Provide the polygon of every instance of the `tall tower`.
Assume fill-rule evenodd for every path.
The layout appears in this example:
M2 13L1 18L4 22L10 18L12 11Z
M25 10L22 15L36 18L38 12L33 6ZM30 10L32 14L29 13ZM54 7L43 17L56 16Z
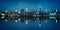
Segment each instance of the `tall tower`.
M21 13L24 13L24 9L21 9Z

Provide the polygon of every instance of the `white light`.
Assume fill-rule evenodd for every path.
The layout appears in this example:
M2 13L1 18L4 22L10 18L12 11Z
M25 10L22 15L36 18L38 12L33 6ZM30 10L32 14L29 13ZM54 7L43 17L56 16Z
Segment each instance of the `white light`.
M36 19L39 20L39 18Z
M45 10L46 14L48 12L46 8Z
M57 24L57 19L56 22Z
M4 11L7 12L7 10Z
M28 24L28 20L26 20L26 24Z
M39 27L41 27L41 24L39 24Z
M56 15L56 13L53 14Z
M56 11L55 13L49 13L49 15L56 15Z
M26 10L28 9L27 7Z
M54 17L48 17L51 19L57 19Z
M44 10L47 11L47 9Z
M20 13L20 11L17 12Z
M17 12L17 10L14 11Z
M53 18L56 19L56 17Z
M18 22L16 19L15 22Z
M47 23L47 19L45 22Z
M7 22L7 20L4 21Z
M57 13L57 8L56 11Z
M18 21L20 21L20 18L18 18Z
M27 7L25 11L26 11L27 13L28 9Z
M49 15L54 15L54 13L49 13Z
M3 15L1 18L5 18Z
M36 14L39 14L39 12L36 12Z
M0 15L4 15L6 14L2 14Z

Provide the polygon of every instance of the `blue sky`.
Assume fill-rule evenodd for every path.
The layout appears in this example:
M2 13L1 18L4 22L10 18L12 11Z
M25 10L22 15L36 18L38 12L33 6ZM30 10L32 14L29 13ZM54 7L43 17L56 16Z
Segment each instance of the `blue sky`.
M44 9L46 8L49 9L56 9L56 8L60 9L60 1L58 0L0 0L0 9L18 9L22 8L26 9L24 8L32 9L36 9L40 7L38 6L41 6L43 10Z

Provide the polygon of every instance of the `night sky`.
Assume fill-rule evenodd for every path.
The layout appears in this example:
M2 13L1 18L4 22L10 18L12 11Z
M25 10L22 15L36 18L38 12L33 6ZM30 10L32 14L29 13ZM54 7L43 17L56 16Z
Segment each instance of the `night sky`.
M9 8L11 11L12 9L15 10L17 9L19 11L22 7L23 9L28 8L30 10L38 9L40 5L42 9L46 9L51 10L52 9L53 10L57 9L60 10L60 0L0 0L0 10L4 9L2 10L8 10L9 12ZM0 22L0 30L60 30L60 19L57 23L53 21L48 21L48 23L42 22L40 28L38 23L31 22L27 24L19 22L15 23L17 22Z

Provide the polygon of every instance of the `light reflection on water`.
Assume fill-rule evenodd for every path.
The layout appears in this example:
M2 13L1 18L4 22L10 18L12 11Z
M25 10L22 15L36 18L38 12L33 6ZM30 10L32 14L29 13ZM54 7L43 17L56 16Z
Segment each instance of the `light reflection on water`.
M15 22L16 21L4 22L0 22L0 28L7 29L11 29L18 30L16 29L21 30L41 30L42 28L42 30L46 29L51 30L52 28L55 29L53 28L58 28L60 21L59 23L60 20L58 20L57 24L56 22L52 20L48 20L50 21L47 21L47 23L44 21L39 24L40 23L33 22L29 22L27 25L24 21L24 23L19 22L21 21Z

